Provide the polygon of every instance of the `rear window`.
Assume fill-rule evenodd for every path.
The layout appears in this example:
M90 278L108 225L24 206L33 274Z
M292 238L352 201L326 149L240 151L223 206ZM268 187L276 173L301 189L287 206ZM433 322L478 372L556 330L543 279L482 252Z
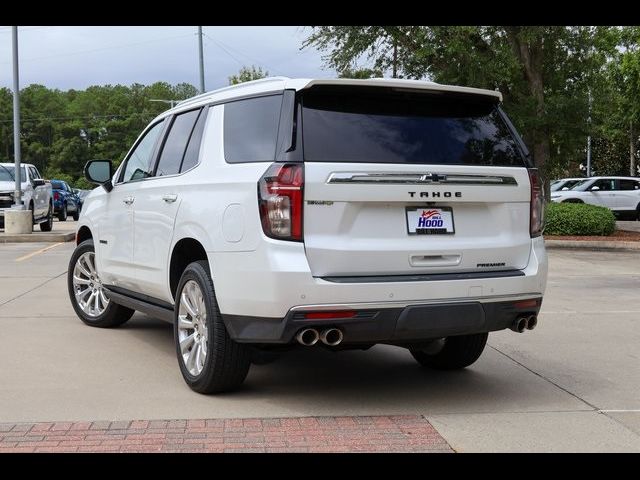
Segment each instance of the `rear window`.
M64 185L61 183L63 182L55 181L51 181L52 188L55 189L64 190Z
M436 93L413 92L375 88L324 88L306 90L302 95L303 114L302 119L304 156L306 161L421 164L517 166L525 166L525 161L511 132L504 123L495 101L476 95L456 95Z

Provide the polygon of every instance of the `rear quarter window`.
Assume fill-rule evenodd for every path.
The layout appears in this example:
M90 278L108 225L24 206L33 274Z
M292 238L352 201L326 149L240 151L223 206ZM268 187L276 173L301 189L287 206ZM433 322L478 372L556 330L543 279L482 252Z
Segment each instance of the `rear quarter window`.
M227 163L265 162L274 161L282 99L282 94L241 100L224 104L224 156Z

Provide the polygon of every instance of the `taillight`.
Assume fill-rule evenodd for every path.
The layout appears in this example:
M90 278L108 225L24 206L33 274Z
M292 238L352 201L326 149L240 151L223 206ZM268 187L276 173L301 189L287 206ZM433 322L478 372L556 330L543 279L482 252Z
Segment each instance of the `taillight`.
M540 236L542 233L544 222L544 192L542 182L538 170L534 168L528 169L530 181L531 191L530 214L530 234L532 238L535 237Z
M58 192L54 192L54 200L57 201L59 200L60 194Z
M302 241L302 233L303 196L304 178L304 164L283 164L273 163L258 182L258 197L260 214L264 233L269 237L284 240Z

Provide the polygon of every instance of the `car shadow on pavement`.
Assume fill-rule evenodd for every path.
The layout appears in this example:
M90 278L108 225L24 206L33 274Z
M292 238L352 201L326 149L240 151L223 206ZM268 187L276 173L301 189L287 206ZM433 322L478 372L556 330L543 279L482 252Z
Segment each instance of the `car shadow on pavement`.
M365 411L369 413L406 413L427 408L432 413L461 410L494 411L500 403L503 408L544 408L545 401L540 402L536 397L537 380L533 377L527 382L521 377L530 375L488 347L477 364L460 371L438 371L420 367L405 348L378 345L368 350L332 351L323 347L299 347L283 353L274 362L264 365L253 365L244 384L237 391L209 396L212 402L223 398L243 403L260 399L287 409L334 412L338 410L347 414ZM138 313L131 321L121 327L123 334L132 335L153 349L178 369L173 340L173 331L171 324ZM542 397L549 396L547 391L542 393ZM529 384L523 389L523 382Z

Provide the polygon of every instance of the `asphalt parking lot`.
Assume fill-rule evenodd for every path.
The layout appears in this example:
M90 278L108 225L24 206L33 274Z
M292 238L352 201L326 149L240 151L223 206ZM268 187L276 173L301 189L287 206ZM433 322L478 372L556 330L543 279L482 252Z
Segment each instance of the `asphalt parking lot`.
M189 390L182 380L175 357L171 325L140 314L118 330L88 328L77 319L67 298L66 269L74 244L62 244L0 244L0 423L141 420L404 415L424 416L455 451L640 451L640 314L640 256L635 252L606 252L550 250L550 271L548 287L537 329L520 335L507 330L490 335L488 346L480 360L465 371L447 373L423 370L404 349L378 345L368 351L332 353L318 348L293 352L268 365L253 366L242 390L231 394L204 397Z

